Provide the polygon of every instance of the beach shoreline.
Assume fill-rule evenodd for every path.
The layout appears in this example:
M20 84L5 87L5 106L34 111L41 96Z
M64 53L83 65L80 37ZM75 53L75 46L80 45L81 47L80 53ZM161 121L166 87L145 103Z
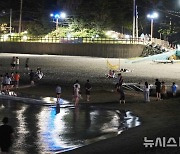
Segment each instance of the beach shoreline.
M125 90L126 100L127 104L119 104L119 95L115 91L114 86L116 82L116 79L106 79L105 74L109 71L106 64L107 58L99 58L72 56L39 55L13 54L4 54L0 53L0 74L9 73L13 70L10 69L10 63L13 56L19 56L20 60L20 70L17 70L21 73L20 86L29 84L29 77L25 72L25 59L30 57L30 68L35 71L37 67L41 67L42 70L45 76L42 80L35 82L36 86L27 88L18 89L16 92L22 93L31 97L38 97L45 96L56 97L55 88L57 83L62 86L62 98L71 101L72 99L72 86L75 80L79 80L82 90L83 100L80 100L80 103L98 104L102 104L106 105L113 104L113 108L117 108L121 110L130 110L140 118L142 123L140 126L130 129L115 137L97 142L71 151L67 151L66 153L78 154L107 153L119 154L120 153L126 154L127 153L137 154L144 153L179 153L179 148L160 148L162 147L145 148L143 144L144 142L144 137L155 140L158 137L173 137L178 138L180 135L179 131L180 125L180 116L179 112L180 108L179 102L180 98L178 96L175 98L168 97L167 99L157 102L154 94L150 97L151 101L150 103L144 103L143 93L138 91L131 91ZM133 64L127 59L121 59L120 64L121 68L126 68L133 71L128 73L122 73L125 83L139 83L144 84L145 80L154 85L156 77L161 81L165 81L166 84L171 85L173 81L180 85L179 77L180 71L179 69L180 63L170 64L157 64L151 61L145 61ZM84 84L88 78L92 84L92 93L90 102L85 102ZM118 64L119 59L107 59L113 64Z

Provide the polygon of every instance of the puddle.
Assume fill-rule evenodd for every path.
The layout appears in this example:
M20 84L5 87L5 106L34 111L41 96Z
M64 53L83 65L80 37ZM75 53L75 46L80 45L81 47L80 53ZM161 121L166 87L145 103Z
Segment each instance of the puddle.
M140 125L139 118L133 115L132 111L127 111L111 110L106 108L95 106L83 106L75 107L67 103L66 107L61 108L54 106L43 106L32 104L25 104L19 101L7 100L0 100L0 119L7 115L10 119L10 123L13 127L15 131L15 138L12 150L15 153L48 153L61 152L70 150L96 142L100 140L106 139L115 136L128 129Z

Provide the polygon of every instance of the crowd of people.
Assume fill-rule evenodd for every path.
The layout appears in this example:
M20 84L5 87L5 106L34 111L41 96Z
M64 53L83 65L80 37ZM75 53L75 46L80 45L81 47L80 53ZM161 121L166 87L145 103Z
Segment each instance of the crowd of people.
M77 79L73 85L73 92L72 94L73 98L72 100L75 104L75 106L78 106L80 98L81 99L82 99L81 90L81 86L78 80ZM88 102L90 101L90 97L92 86L89 80L88 78L84 86L86 97L86 101ZM57 104L60 104L60 100L61 94L62 91L60 86L57 84L56 88Z
M11 73L5 73L4 75L0 75L0 91L3 92L7 93L13 88L18 88L19 86L19 82L21 78L21 74L19 73L20 67L19 68L20 63L20 59L17 57L13 57L10 66L11 64ZM163 80L162 82L157 79L156 78L154 85L149 84L147 81L144 83L143 87L144 101L146 102L150 102L150 95L152 87L155 86L156 97L157 101L163 100L167 98L167 86L165 82ZM109 78L113 78L117 79L117 81L115 85L116 92L118 93L119 97L119 101L120 105L121 103L125 104L126 102L125 91L124 93L123 82L124 82L123 77L121 73L117 73L117 77L114 70L109 70L109 74L106 76ZM5 134L5 133L10 136L13 134L13 129L9 126L7 126L8 122L8 118L6 116L2 121L3 123L2 127L1 125L0 127L0 146L2 151L5 152L9 151L9 149L11 145L11 141L10 139L6 145L5 146L4 138L3 134ZM28 72L29 79L30 83L32 86L36 83L33 82L37 79L37 80L41 80L42 79L44 75L40 67L37 68L35 73L29 66L29 58L27 58L25 62L25 68ZM73 91L72 93L73 99L72 99L76 107L77 105L78 107L80 99L82 99L81 92L82 92L82 88L78 80L76 80L72 87ZM90 95L91 97L92 86L89 79L88 78L85 84L84 83L84 88L86 96L86 100L88 103L91 99ZM57 84L55 89L56 93L57 100L57 104L59 104L61 97L62 91L61 86ZM170 88L171 88L171 93L173 97L175 97L177 93L177 89L178 87L175 82L173 82ZM126 69L121 69L120 72L125 72L128 70ZM5 131L2 134L1 132Z
M126 68L122 68L119 70L112 70L110 69L108 73L109 74L105 74L107 78L117 78L116 72L121 73L126 73L131 72L133 71Z
M10 69L11 72L10 73L6 72L5 73L0 75L0 93L6 94L8 95L12 95L10 94L17 95L14 93L10 93L10 91L14 88L19 88L19 82L21 78L22 74L19 73L24 71L20 70L20 59L19 57L15 57L13 56L10 64L11 68ZM28 76L29 76L30 83L33 87L35 79L36 80L41 80L44 76L43 72L42 72L40 67L37 68L35 73L32 69L30 71L29 64L29 58L27 58L25 62L25 69L26 73L23 73Z
M156 99L157 101L162 100L167 98L167 86L164 81L160 82L159 79L156 79L154 84L155 86L156 95ZM143 91L144 93L144 101L146 102L150 102L150 92L153 85L151 85L146 81L144 85ZM171 89L171 95L172 97L176 96L178 86L177 86L175 82L174 81L170 87Z
M15 74L14 72L11 72L11 74L5 73L4 75L0 75L0 81L1 83L0 88L0 92L4 92L5 94L9 94L10 90L13 88L18 88L19 86L20 75L16 70Z
M157 101L162 100L167 98L167 86L164 81L160 82L159 79L156 79L154 84L156 93L156 97ZM116 90L120 95L120 101L119 101L120 103L124 102L125 104L125 95L123 90L122 81L123 81L121 73L119 73L117 77L116 76L115 71L109 70L109 75L108 73L107 78L116 78L118 79L118 81L116 85ZM153 84L150 84L146 81L144 84L143 88L144 100L146 102L150 102L150 92L151 92L153 88ZM170 88L171 90L171 96L175 97L177 92L177 88L178 86L174 83L176 82L173 82ZM123 68L122 71L123 72L124 72Z

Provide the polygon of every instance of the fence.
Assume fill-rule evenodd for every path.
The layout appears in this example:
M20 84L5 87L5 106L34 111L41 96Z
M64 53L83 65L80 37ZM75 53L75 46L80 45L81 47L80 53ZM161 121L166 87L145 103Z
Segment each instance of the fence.
M70 37L72 38L64 37L38 37L40 36L35 37L19 36L12 36L8 35L10 36L0 36L0 42L34 42L51 43L98 43L103 44L101 43L108 44L145 44L145 41L144 41L139 38L120 39L114 39L100 38L82 37Z
M38 37L31 36L33 37L25 36L17 36L3 35L5 36L0 36L0 42L33 42L50 43L89 43L106 44L142 44L147 45L145 44L150 44L151 42L144 39L138 38L116 39L103 38L99 38L83 37L70 37L72 38L64 37L44 37L36 36ZM153 39L152 43L153 42L156 44L158 44L166 47L170 44L166 41L162 40L153 38Z

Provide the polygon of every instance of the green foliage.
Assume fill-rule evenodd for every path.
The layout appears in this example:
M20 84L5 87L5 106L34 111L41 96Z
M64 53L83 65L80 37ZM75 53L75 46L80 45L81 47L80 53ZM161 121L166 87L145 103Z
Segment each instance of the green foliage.
M51 29L48 29L43 25L39 23L33 22L34 23L30 23L28 26L28 34L36 36L47 34L50 30Z
M172 30L169 28L166 28L158 30L158 32L166 36L169 36L173 34L174 32L175 34L174 30Z
M68 31L68 29L64 27L59 27L57 30L53 31L52 32L48 34L48 36L53 37L67 37L67 35L66 35Z
M97 37L95 36L101 37L105 37L104 31L103 31L99 28L98 28L95 26L91 28L87 28L86 24L81 20L77 21L79 20L75 20L67 27L60 27L56 30L48 34L48 36L64 37L68 37L66 36L71 35L71 37Z

